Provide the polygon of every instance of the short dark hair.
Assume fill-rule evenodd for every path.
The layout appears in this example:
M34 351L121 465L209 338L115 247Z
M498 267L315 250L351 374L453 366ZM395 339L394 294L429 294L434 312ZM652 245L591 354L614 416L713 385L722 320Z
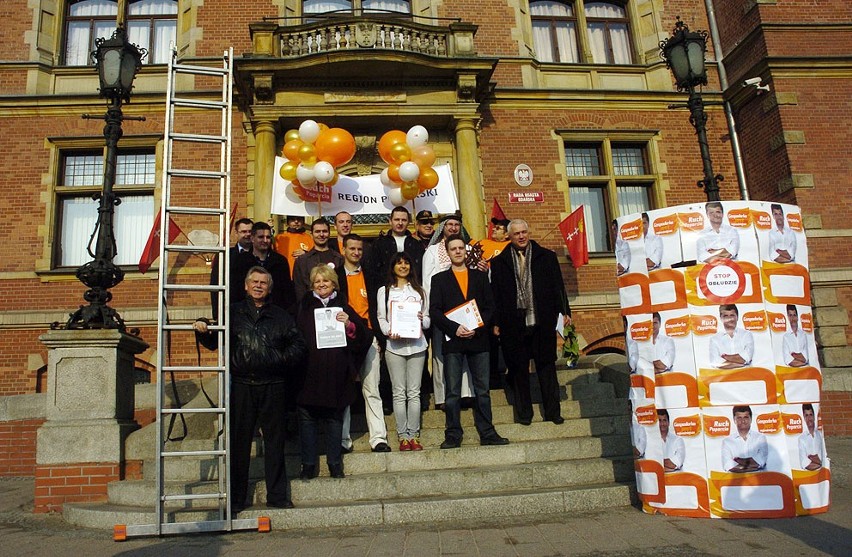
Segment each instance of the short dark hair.
M737 315L738 317L738 309L736 305L737 304L724 304L719 306L719 310L720 316L722 311L728 311L733 310Z
M705 208L705 212L710 208L718 208L724 211L722 204L720 201L711 201L706 203Z
M235 221L233 226L234 226L235 231L240 225L244 225L246 224L250 226L254 224L252 220L244 217L239 219Z
M787 304L785 310L786 311L788 312L792 310L797 316L798 314L798 310L795 304Z
M443 243L444 241L444 247L448 250L449 243L452 241L457 240L461 241L462 243L466 245L466 242L465 242L463 237L459 234L453 234L449 236L444 238Z
M406 207L400 206L395 206L392 210L390 214L390 218L393 218L393 214L396 213L400 212L405 213L408 218L409 222L411 220L411 216L410 212Z
M770 207L770 212L772 212L776 210L776 209L782 213L783 215L783 209L781 205L776 203L772 203Z
M345 248L348 242L351 241L359 241L363 242L363 238L359 235L356 233L351 233L349 234L344 236L342 240L342 246Z
M272 227L267 223L262 221L258 221L253 223L251 232L253 236L257 231L262 230L269 230L271 233Z
M738 406L734 406L731 414L735 416L738 413L748 413L751 418L752 414L752 411L750 407L750 406L744 405L742 405Z
M652 317L652 321L655 317L656 318L661 321L662 321L661 317L659 312L653 312Z
M804 403L802 406L802 410L803 414L806 410L810 410L810 411L815 413L813 406L811 403Z
M669 413L668 413L667 409L658 409L657 412L658 417L663 416L669 417Z
M323 225L325 226L330 230L331 227L329 223L325 218L321 217L317 219L316 219L311 223L310 228L311 232L313 232L316 225Z

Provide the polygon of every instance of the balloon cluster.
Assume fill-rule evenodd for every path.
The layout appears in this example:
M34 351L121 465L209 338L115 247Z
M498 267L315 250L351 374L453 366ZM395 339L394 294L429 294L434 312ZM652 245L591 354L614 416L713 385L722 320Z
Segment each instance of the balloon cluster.
M403 205L406 200L412 200L424 191L432 189L438 184L439 176L432 166L436 158L434 151L427 143L429 137L426 128L420 125L415 125L406 133L399 130L393 130L386 133L380 138L378 149L380 156L389 166L381 172L381 183L389 188L388 197L394 205Z
M314 199L319 185L331 187L339 180L337 168L349 162L354 156L356 149L354 137L347 131L341 128L330 128L326 125L312 120L304 120L298 130L292 129L285 134L285 143L281 154L288 160L280 167L280 177L291 182L295 193L303 200Z

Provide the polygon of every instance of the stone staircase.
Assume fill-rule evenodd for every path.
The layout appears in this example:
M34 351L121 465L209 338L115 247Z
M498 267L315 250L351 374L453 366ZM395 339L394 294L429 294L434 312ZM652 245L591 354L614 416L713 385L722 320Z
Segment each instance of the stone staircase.
M252 459L253 505L238 517L269 516L276 529L300 529L442 521L585 511L632 504L634 492L627 400L616 398L612 383L600 382L600 367L611 367L613 356L582 358L576 368L557 371L563 388L562 413L566 423L559 425L541 421L538 409L532 426L513 423L513 412L504 390L492 390L493 417L498 433L510 439L510 445L479 447L471 410L461 411L465 435L461 449L441 450L437 447L443 439L444 413L430 409L423 414L421 438L425 451L400 453L396 450L394 417L386 418L393 453L370 453L363 415L353 414L352 432L356 450L344 457L346 479L331 479L321 456L319 477L310 481L292 480L293 510L265 508L265 487L262 477L262 459ZM134 432L126 442L127 459L144 459L143 479L110 483L108 503L64 505L64 520L79 526L110 529L116 524L154 524L156 500L154 448L155 424ZM215 493L216 463L192 457L166 460L167 493ZM203 416L189 415L189 434L184 441L169 444L169 450L195 450L211 447L212 424ZM170 521L204 521L218 518L209 500L203 499L166 506ZM291 476L299 474L298 439L293 439L288 448L287 467ZM204 396L198 396L186 406L204 405ZM257 440L254 454L262 452L262 443Z

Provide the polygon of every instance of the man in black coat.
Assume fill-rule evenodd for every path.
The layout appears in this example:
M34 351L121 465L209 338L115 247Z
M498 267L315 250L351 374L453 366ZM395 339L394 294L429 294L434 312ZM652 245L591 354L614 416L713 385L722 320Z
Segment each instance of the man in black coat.
M465 267L466 243L460 235L451 235L444 240L446 249L451 261L451 268L434 275L430 295L430 314L433 324L446 336L443 347L446 389L445 410L446 419L445 440L441 445L442 449L458 448L461 444L463 433L460 420L462 369L463 359L467 359L473 384L474 398L474 420L482 445L506 445L509 440L498 435L493 425L489 381L489 341L487 330L494 312L494 302L486 273ZM448 318L445 313L471 301L475 301L482 325L478 327L466 325Z
M237 237L237 243L227 251L229 264L229 290L227 295L232 303L244 299L245 293L243 283L245 272L241 277L235 273L236 268L235 262L242 253L250 254L253 248L251 241L253 221L247 218L240 218L234 222L234 227ZM219 285L219 256L217 255L213 258L210 277L210 285ZM214 291L211 296L212 317L218 321L218 293Z
M295 306L296 298L288 260L272 249L272 231L270 225L264 222L255 222L252 227L251 239L253 251L240 253L232 262L231 277L239 277L241 281L246 277L248 270L255 266L263 267L271 274L275 287L270 293L269 301L284 309L290 310ZM231 302L242 300L245 296L244 292L237 296L236 300L232 297ZM236 292L236 288L231 288L232 292Z
M230 350L230 409L229 434L231 453L231 499L229 503L233 514L245 509L248 490L251 446L258 422L263 433L265 477L267 488L267 506L291 509L291 490L285 467L285 432L286 412L284 400L298 369L302 366L307 353L306 343L296 327L294 318L283 308L268 302L275 283L270 272L256 265L249 270L244 280L245 299L230 305L230 333L228 341ZM193 327L201 343L208 348L215 349L218 345L218 335L209 329L207 320L196 320Z
M494 298L500 300L495 316L494 334L500 337L510 379L514 388L516 414L518 423L529 426L533 415L529 379L529 360L534 360L543 400L544 419L559 425L565 421L561 416L559 387L555 368L556 354L556 326L559 313L563 314L563 324L570 324L570 315L561 272L555 253L530 240L527 221L515 219L509 223L508 231L511 249L505 249L491 260L491 275Z

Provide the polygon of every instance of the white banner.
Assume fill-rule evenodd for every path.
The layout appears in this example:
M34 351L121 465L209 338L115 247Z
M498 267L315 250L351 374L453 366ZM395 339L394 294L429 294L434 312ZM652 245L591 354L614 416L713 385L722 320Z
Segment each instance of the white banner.
M387 188L381 184L380 175L357 177L341 176L338 182L331 189L328 202L304 202L293 191L290 182L280 177L279 169L287 160L281 157L276 157L274 176L272 205L271 213L281 215L297 215L308 216L333 215L340 211L346 211L353 215L370 214L389 214L394 206L388 198ZM420 194L413 202L412 214L427 209L434 214L444 214L456 212L459 207L453 179L449 165L441 165L434 168L440 178L436 187Z

